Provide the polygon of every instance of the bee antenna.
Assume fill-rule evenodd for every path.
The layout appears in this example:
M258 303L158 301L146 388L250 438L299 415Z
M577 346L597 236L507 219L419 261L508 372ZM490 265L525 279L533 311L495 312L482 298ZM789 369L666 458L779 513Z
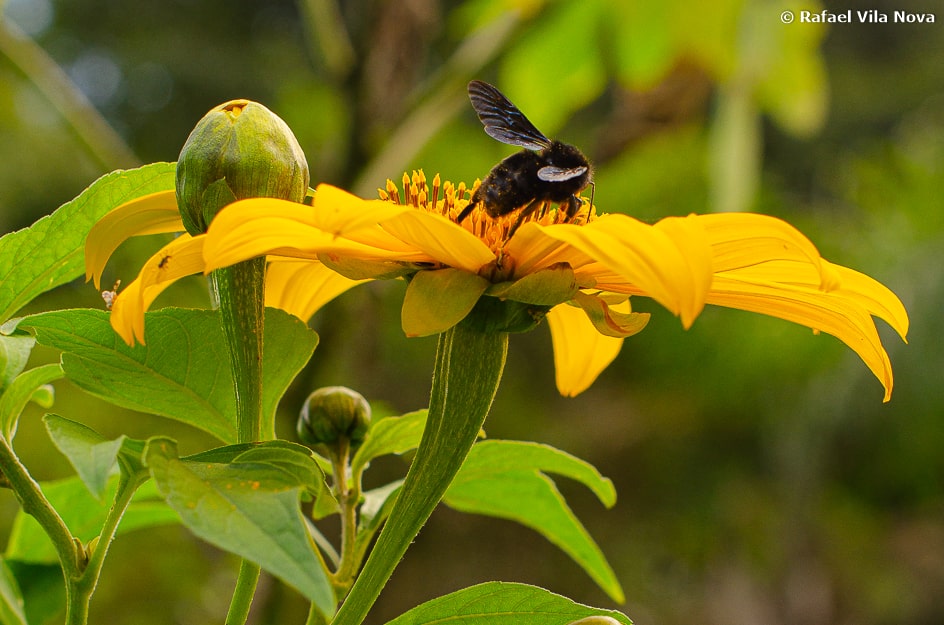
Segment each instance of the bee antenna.
M590 210L592 210L593 206L594 197L595 189L595 182L591 181L589 185L591 189L590 204Z

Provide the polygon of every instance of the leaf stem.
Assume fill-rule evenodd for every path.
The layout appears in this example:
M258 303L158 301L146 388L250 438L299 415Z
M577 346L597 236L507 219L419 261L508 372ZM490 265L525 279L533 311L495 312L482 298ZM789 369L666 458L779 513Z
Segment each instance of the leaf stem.
M410 544L439 502L478 436L497 390L503 371L508 344L507 333L479 331L468 319L440 336L435 363L428 420L416 455L389 517L362 571L331 625L360 625Z

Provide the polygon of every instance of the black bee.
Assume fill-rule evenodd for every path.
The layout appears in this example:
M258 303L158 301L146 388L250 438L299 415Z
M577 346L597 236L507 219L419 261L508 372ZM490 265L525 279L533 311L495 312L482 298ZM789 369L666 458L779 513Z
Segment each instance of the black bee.
M580 206L577 194L591 184L591 167L589 161L576 147L557 141L551 141L532 124L517 107L495 87L482 81L472 80L467 87L472 105L484 127L486 133L500 142L526 148L506 158L492 168L473 195L469 204L457 217L459 224L476 206L480 206L492 217L506 215L520 208L521 213L509 232L509 237L521 224L525 218L550 201L562 205L569 220L575 216Z

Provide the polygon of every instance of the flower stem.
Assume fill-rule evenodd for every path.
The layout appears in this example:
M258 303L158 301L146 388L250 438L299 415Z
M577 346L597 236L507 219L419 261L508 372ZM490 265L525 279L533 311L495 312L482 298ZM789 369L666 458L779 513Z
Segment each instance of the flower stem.
M274 439L274 432L262 432L262 354L263 346L265 258L256 258L214 272L222 323L230 353L237 404L237 443Z
M507 352L507 334L479 331L467 320L440 336L436 358L427 424L416 455L389 517L362 571L331 625L360 625L410 544L442 497L478 436L500 382Z
M237 426L237 444L275 438L274 431L262 432L262 376L265 258L255 258L214 272L214 283L219 301L222 327L229 347L236 398ZM240 566L237 582L226 619L226 625L242 625L246 623L261 570L257 564L244 559Z

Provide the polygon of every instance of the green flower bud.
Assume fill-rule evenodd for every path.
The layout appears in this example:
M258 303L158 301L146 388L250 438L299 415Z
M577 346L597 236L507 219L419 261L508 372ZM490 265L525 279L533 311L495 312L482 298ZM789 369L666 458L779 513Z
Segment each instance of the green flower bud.
M269 197L302 202L309 186L309 171L305 156L294 135L285 122L261 104L246 100L234 100L214 108L199 121L183 146L176 168L176 189L179 208L187 232L195 235L205 232L213 216L224 206L239 199Z
M362 395L346 387L334 386L319 389L309 395L301 411L297 424L297 430L300 440L309 445L321 445L334 446L341 438L346 438L352 447L357 447L364 439L371 423L371 410L369 404Z

